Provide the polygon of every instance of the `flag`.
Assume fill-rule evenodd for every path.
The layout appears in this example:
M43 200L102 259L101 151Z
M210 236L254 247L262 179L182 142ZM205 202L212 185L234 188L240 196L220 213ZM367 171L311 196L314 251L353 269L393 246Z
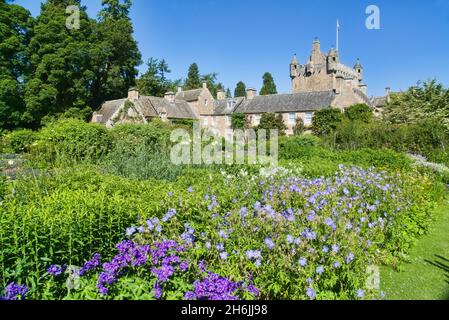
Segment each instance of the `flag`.
M337 20L337 28L339 31L340 27L339 20Z

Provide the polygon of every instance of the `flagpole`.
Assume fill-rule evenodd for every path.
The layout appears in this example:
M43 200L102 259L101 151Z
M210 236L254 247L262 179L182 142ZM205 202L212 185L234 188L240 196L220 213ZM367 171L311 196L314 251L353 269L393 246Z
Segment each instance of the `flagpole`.
M339 22L337 19L337 23L336 38L336 50L339 51L339 29L340 27Z

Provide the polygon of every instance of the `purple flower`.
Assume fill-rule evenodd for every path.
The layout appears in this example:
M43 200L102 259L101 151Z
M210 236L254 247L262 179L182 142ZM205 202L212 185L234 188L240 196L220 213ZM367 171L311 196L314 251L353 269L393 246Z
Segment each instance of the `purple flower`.
M316 297L316 293L314 289L310 288L308 288L306 292L307 296L311 299L315 299Z
M316 272L320 275L322 275L324 272L324 267L322 266L318 266L316 270Z
M360 289L357 291L357 297L361 299L365 296L365 294L364 290Z
M193 193L194 192L193 187L190 187L186 190L190 193Z
M98 254L95 254L91 260L87 261L84 265L80 270L80 276L82 276L86 274L88 272L93 270L97 268L100 264L101 255L97 253Z
M56 265L52 265L47 269L47 273L54 277L57 277L62 274L63 270L60 266Z
M127 237L131 237L137 230L134 226L131 227L126 229L126 235Z
M23 300L25 297L28 291L28 287L24 285L17 284L13 282L9 284L5 287L4 293L4 297L0 297L0 300Z
M340 246L335 244L333 246L332 244L332 249L333 253L337 254L339 252L340 248Z
M157 281L154 286L154 296L156 299L160 299L162 296L163 292L162 288Z
M225 260L227 260L228 257L228 253L226 252L221 252L220 255L220 259Z
M184 296L184 300L192 300L196 299L195 293L191 291L187 292Z
M293 236L291 235L287 235L287 236L286 240L288 244L293 244L293 243L295 240Z
M179 267L181 271L185 272L187 271L189 267L189 263L186 261L182 261L184 262L180 263Z
M354 259L355 257L353 253L350 253L346 258L345 260L346 264L350 264Z
M300 266L304 267L305 266L307 265L307 260L304 258L300 258L298 262Z
M275 246L275 245L271 238L266 238L264 242L265 244L268 248L268 249L273 250Z
M337 269L340 267L340 264L337 260L336 262L334 262L333 266L336 270Z

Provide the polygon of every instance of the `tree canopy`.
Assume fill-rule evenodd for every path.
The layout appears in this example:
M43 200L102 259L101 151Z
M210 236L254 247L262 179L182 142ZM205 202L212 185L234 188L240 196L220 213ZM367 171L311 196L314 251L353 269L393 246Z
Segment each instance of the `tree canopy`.
M266 95L277 94L277 90L276 85L272 76L271 73L267 72L263 75L263 84L262 88L260 92L260 95Z
M234 96L235 98L240 97L245 97L246 95L246 84L241 81L237 83L234 93Z

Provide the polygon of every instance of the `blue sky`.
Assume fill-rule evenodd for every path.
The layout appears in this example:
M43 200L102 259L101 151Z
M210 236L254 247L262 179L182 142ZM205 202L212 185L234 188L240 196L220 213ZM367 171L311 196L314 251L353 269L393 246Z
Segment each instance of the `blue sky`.
M166 59L172 71L171 78L186 78L188 66L193 62L197 62L202 73L218 72L218 80L233 91L236 83L241 80L249 86L261 89L263 72L268 71L272 73L280 93L290 93L289 63L295 52L300 62L304 64L310 53L312 41L316 36L320 39L323 52L327 52L336 42L336 20L340 19L340 49L342 62L352 66L359 57L363 66L369 95L383 95L385 87L389 86L394 90L404 90L418 81L435 78L449 87L449 0L338 0L173 0L134 0L134 5L131 12L135 33L144 61L151 57ZM380 8L381 30L369 30L365 27L366 7L373 4ZM24 6L36 16L39 12L39 0L18 0L14 3ZM83 0L83 4L88 7L89 16L95 17L101 7L101 0ZM138 68L145 72L145 64Z

